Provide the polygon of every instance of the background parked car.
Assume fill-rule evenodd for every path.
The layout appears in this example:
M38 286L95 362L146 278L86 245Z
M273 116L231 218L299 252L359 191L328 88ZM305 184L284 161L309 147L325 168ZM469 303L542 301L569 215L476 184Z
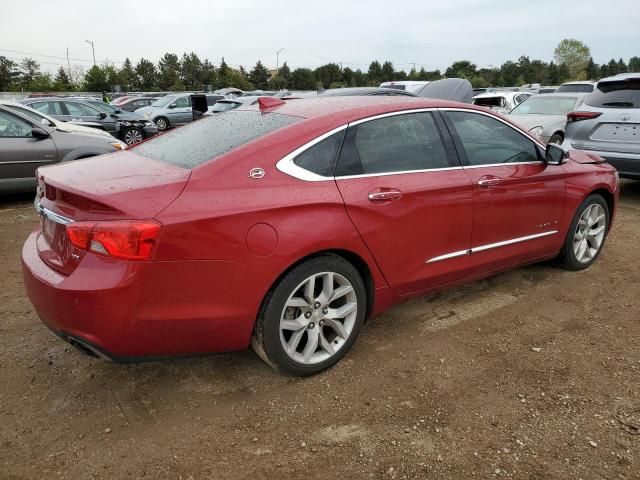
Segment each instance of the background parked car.
M26 105L15 102L0 100L0 105L3 105L21 114L26 115L36 121L48 126L55 127L58 131L90 133L104 136L113 140L113 136L99 127L98 123L93 127L75 124L71 122L63 122L36 110Z
M380 88L388 88L408 91L409 92L414 93L429 83L429 81L391 81L387 82L380 83Z
M97 125L117 138L122 140L129 145L135 144L156 134L158 130L154 124L135 112L124 112L97 99L88 99L53 97L46 97L42 98L29 98L20 102L64 122L87 122L91 125Z
M499 91L497 92L493 92L481 94L474 97L472 103L476 105L490 108L501 113L506 113L512 110L512 109L534 94L527 92L521 92Z
M567 115L567 122L564 147L589 151L604 158L618 170L621 177L640 179L640 73L629 73L603 79L598 82L595 90L588 96L578 110Z
M126 148L126 145L110 136L105 137L98 132L83 132L63 130L44 124L40 121L4 105L0 105L0 192L5 193L34 190L36 185L35 172L38 167L109 153Z
M568 113L578 108L588 94L572 93L552 93L543 95L535 95L515 107L507 116L516 123L546 143L552 143L561 144L564 140L564 132Z
M113 105L120 109L126 111L133 112L143 107L149 106L160 97L130 97L121 102Z
M405 96L416 97L416 95L408 91L399 89L389 88L365 87L354 87L352 88L339 88L326 90L318 94L318 96L368 96L372 95L381 96Z
M233 110L242 106L247 106L256 104L261 96L239 96L241 97L219 99L214 105L212 105L209 109L203 116L210 116L214 114L223 112Z
M556 89L556 93L565 93L569 92L580 93L590 93L595 89L596 82L588 81L575 81L571 82L567 82L561 85Z
M165 131L170 128L189 123L193 121L191 101L190 97L192 93L184 94L172 94L158 99L147 107L143 107L136 112L143 115L147 119L155 123L159 131Z

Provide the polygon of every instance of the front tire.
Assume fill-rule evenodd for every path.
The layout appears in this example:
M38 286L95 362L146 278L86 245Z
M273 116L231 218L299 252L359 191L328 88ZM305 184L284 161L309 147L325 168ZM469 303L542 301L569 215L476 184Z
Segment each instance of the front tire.
M602 195L594 194L587 197L578 208L570 226L560 258L565 268L572 271L588 268L597 258L602 250L609 226L610 214L608 205Z
M349 262L338 256L324 255L307 261L293 268L274 288L265 298L257 320L252 339L252 347L265 362L284 373L297 376L306 376L318 373L334 365L346 354L356 340L365 318L367 301L364 283L359 273Z
M156 126L157 126L159 131L165 131L169 129L170 125L168 119L164 117L160 117L155 120Z
M560 133L554 133L550 138L548 143L553 144L557 144L559 145L563 143L564 141L564 136Z
M122 136L122 140L128 145L134 145L140 143L144 140L144 134L142 130L136 127L129 127L123 131Z

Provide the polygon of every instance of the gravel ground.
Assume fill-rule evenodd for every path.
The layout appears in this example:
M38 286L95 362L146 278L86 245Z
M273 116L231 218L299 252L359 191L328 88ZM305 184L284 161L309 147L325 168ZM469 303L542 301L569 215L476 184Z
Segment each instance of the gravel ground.
M305 379L286 378L267 367L251 352L124 366L85 357L59 339L40 323L23 291L19 255L23 240L37 224L29 196L0 199L0 368L0 479L134 479L243 479L482 478L547 479L640 479L640 182L624 182L616 225L598 262L587 271L572 273L547 264L528 267L400 306L368 323L355 347L340 364L325 374Z

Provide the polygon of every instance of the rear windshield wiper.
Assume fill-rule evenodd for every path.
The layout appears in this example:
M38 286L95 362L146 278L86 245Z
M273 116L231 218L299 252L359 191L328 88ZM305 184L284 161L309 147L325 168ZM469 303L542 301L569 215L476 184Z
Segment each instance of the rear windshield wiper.
M635 103L631 102L622 101L619 101L615 102L608 102L602 103L602 106L609 106L616 107L614 106L625 107L633 107Z

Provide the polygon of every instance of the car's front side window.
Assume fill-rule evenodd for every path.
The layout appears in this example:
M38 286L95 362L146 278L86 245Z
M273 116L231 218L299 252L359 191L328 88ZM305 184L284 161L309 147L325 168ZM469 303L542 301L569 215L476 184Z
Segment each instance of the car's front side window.
M489 116L477 113L457 111L450 111L446 113L461 143L469 166L475 166L540 161L538 149L533 141L506 124Z
M191 104L189 98L185 97L181 97L177 99L175 103L177 108L182 108L191 106Z
M4 112L0 112L0 138L16 138L32 137L32 128L30 124L18 118Z
M83 104L72 102L65 102L65 105L70 115L81 116L93 116L98 115L99 111L93 108Z
M365 122L350 128L341 153L336 176L367 174L375 174L444 168L451 167L436 123L431 113L421 112L395 115Z

